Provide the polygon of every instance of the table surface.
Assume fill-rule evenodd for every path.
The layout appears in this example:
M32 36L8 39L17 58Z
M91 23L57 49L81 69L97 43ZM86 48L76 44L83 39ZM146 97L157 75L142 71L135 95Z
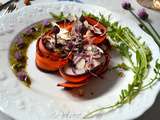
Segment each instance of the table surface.
M84 3L91 4L95 4L104 7L109 10L112 11L119 13L121 15L125 16L125 17L133 20L136 21L135 18L126 11L121 8L121 0L90 0L69 0L72 1L82 1ZM160 92L155 102L152 107L143 114L143 115L136 119L137 120L159 120L160 118L160 113L159 115L160 107ZM160 33L160 12L147 9L147 11L149 14L150 20L151 18L152 23L156 30ZM137 0L130 0L134 9L136 13L138 9L142 7L135 1ZM31 2L33 3L32 4L42 3L49 2L57 1L59 0L35 0ZM0 112L0 120L14 120L4 114ZM20 8L24 6L23 4L23 0L20 0L18 4L18 8ZM9 0L0 0L0 2L4 3L5 2ZM61 0L58 1L62 1L63 0ZM3 10L2 12L0 14L2 14Z

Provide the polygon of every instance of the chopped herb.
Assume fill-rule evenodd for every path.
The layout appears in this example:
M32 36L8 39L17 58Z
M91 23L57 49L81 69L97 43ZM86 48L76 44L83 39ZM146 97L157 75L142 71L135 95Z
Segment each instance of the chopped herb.
M119 77L123 77L124 75L124 73L120 71L119 70L118 75Z
M110 71L113 70L120 68L121 69L125 70L129 70L131 68L129 66L124 63L120 63L122 64L117 64L117 65L109 69Z

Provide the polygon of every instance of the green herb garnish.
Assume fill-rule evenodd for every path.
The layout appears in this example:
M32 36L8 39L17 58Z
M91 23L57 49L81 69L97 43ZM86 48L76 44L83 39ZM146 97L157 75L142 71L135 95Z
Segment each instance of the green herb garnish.
M144 85L143 85L142 89L143 87L142 91L143 90L150 88L159 80L160 80L160 64L158 60L157 59L154 70L155 75L154 78L151 78L151 81L148 83Z

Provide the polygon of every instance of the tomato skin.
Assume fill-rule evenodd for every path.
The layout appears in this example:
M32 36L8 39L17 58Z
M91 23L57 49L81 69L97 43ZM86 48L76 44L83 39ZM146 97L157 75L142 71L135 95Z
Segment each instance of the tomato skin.
M36 56L36 63L39 68L45 71L52 71L50 72L55 71L62 67L66 64L67 64L68 60L67 59L63 60L60 59L55 61L55 60L45 57L44 57L37 53Z
M74 76L68 75L64 73L63 68L59 69L60 76L61 75L66 81L74 83L78 83L81 82L86 81L92 76L89 74L80 75Z
M68 30L70 33L71 31L73 26L73 22L71 22L67 20L67 21L64 20L56 23L58 24L60 28Z
M60 83L56 85L59 86L66 88L78 88L83 86L87 84L87 82L80 83L76 83L75 85L75 83L67 82L65 83Z
M106 38L107 28L96 20L88 16L84 16L85 20L91 25L94 26L95 24L97 28L99 28L102 32L103 30L102 36L100 35L95 35L92 37L86 40L89 42L92 41L92 43L97 45L98 44L102 43Z

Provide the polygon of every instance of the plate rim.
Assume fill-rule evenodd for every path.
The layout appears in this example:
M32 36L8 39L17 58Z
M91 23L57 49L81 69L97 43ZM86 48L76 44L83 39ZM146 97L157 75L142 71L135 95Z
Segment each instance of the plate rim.
M40 6L43 5L48 6L46 5L52 4L53 4L53 5L58 3L59 4L71 4L80 5L93 6L94 7L95 6L97 8L101 8L105 9L105 10L115 14L118 14L115 12L110 11L103 7L95 5L86 4L76 3L66 1L63 1L59 2L54 2L50 3L52 2L45 3L41 3L26 7L24 7L12 13L2 17L2 18L0 18L1 20L3 18L3 19L8 17L6 16L13 16L13 15L18 13L19 12L24 11L22 10L33 8L31 7L36 7L40 5ZM153 105L160 90L160 89L158 90L157 88L157 91L155 95L153 96L151 97L153 97L151 101L150 99L150 105L149 103L147 107L146 105L146 108L142 111L144 112L142 112L138 115L136 117L136 114L134 118L133 115L131 119L134 119L140 116L141 115ZM0 107L1 111L5 113L6 113L5 110L4 111L2 107L1 109L1 105ZM125 17L126 19L126 16Z

